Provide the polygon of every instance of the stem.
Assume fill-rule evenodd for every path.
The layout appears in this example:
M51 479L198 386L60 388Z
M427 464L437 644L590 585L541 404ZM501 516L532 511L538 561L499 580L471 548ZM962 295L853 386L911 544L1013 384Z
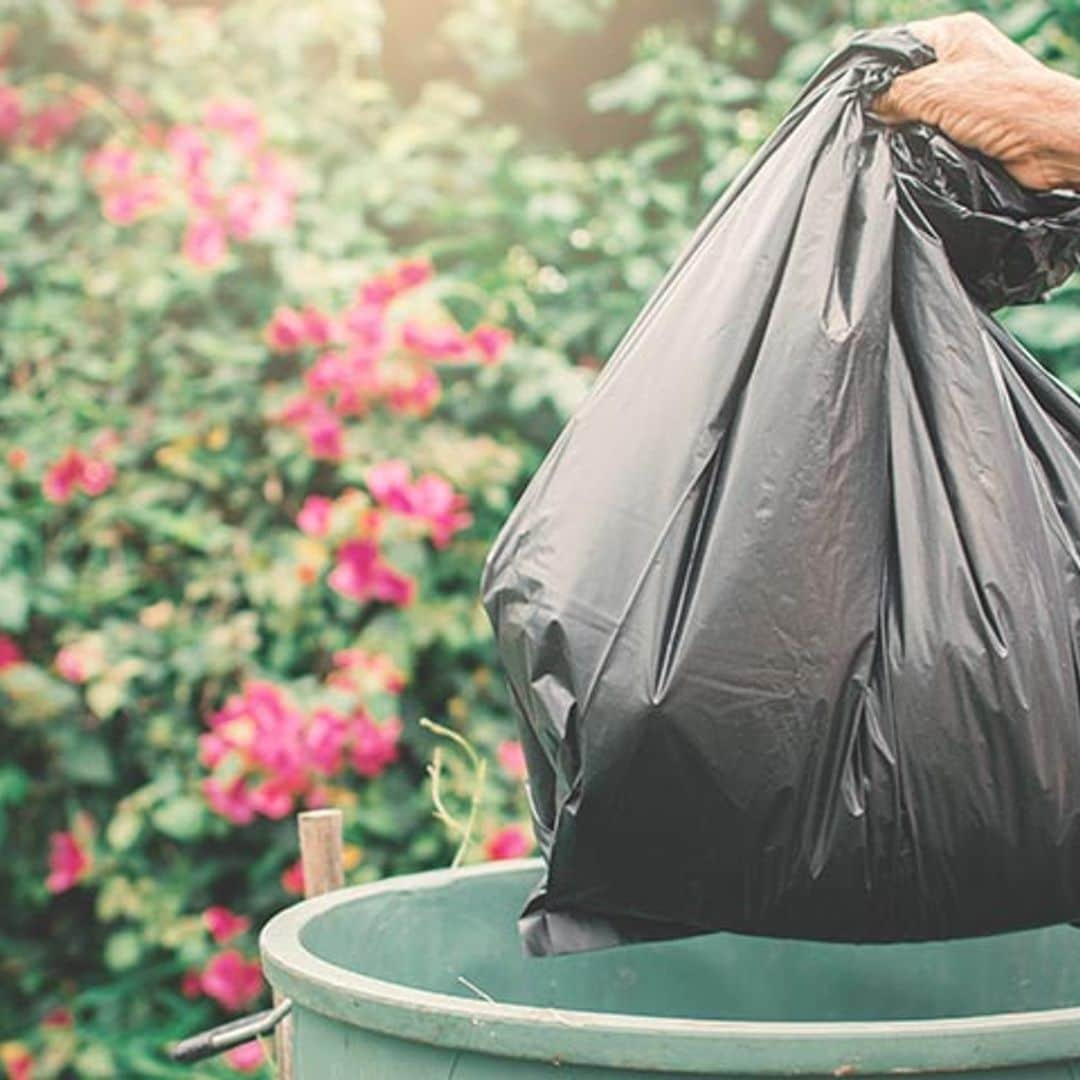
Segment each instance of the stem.
M455 743L466 755L472 768L474 779L469 812L466 822L462 825L450 812L443 799L441 787L442 759L441 747L435 747L432 761L427 770L431 780L432 800L435 808L434 816L452 830L461 834L461 840L451 864L451 869L460 866L471 842L482 800L487 771L487 762L477 752L470 742L459 733L423 717L419 721L421 726Z

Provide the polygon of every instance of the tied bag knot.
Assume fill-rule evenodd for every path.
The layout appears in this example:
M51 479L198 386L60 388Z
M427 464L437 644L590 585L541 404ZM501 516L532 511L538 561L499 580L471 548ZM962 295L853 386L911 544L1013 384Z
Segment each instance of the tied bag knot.
M903 203L929 226L943 244L952 267L973 301L987 312L1008 305L1038 302L1069 277L1080 258L1080 193L1063 190L1040 192L1022 186L997 162L969 148L961 148L937 130L921 122L889 127L875 117L871 104L900 75L936 60L935 51L905 28L895 30L888 48L874 45L879 36L870 30L855 34L841 56L866 55L865 64L855 65L859 76L855 92L873 131L875 124L886 129L895 167L896 184Z

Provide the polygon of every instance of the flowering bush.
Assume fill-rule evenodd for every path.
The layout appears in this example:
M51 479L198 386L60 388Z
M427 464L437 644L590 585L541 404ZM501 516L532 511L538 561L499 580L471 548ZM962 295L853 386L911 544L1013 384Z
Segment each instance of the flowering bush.
M267 1071L258 1042L193 1071L168 1065L165 1044L266 1001L254 936L260 924L304 889L290 818L300 808L338 805L345 813L349 881L449 863L460 839L436 817L425 772L439 737L418 722L428 715L493 761L468 859L513 858L533 850L522 788L524 764L476 587L484 555L517 494L701 210L740 167L812 66L851 26L772 3L764 33L754 12L647 29L623 72L589 89L590 119L630 118L633 140L585 145L579 123L524 92L553 54L583 34L621 42L628 19L610 0L563 0L507 5L455 0L433 19L430 55L392 5L370 0L221 0L207 5L145 0L0 1L0 316L0 728L8 748L0 765L0 881L8 917L0 933L0 1061L10 1077L219 1076ZM1060 64L1078 64L1073 17L1048 7L1030 43ZM1076 350L1058 331L1059 313L1016 314L1066 376ZM442 804L465 806L473 783L469 762L448 749L441 778ZM427 76L452 54L457 82ZM517 127L500 110L510 100L522 113ZM592 79L615 69L601 51Z

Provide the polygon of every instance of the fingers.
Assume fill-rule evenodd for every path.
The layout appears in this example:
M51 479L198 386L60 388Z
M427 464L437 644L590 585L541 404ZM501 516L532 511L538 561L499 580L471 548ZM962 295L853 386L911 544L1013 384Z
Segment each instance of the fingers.
M957 62L972 60L995 61L1008 65L1030 65L1041 66L1038 60L1010 39L985 17L972 11L929 19L912 21L906 24L911 33L932 47L938 61Z
M885 123L893 125L919 121L932 122L931 115L936 117L937 109L932 107L932 102L941 96L940 88L942 83L943 65L936 63L919 68L896 77L887 89L870 103L872 114ZM943 72L948 78L948 69Z
M895 83L885 91L877 96L870 104L869 112L872 116L880 121L890 125L903 124L906 120L898 96L894 89Z

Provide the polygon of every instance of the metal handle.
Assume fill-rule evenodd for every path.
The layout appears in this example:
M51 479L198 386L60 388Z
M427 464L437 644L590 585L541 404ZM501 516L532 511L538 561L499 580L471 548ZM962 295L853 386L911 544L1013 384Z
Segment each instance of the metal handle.
M292 1009L292 999L285 998L274 1008L235 1020L184 1039L171 1050L170 1056L174 1061L187 1064L197 1062L224 1052L259 1036L268 1034Z

